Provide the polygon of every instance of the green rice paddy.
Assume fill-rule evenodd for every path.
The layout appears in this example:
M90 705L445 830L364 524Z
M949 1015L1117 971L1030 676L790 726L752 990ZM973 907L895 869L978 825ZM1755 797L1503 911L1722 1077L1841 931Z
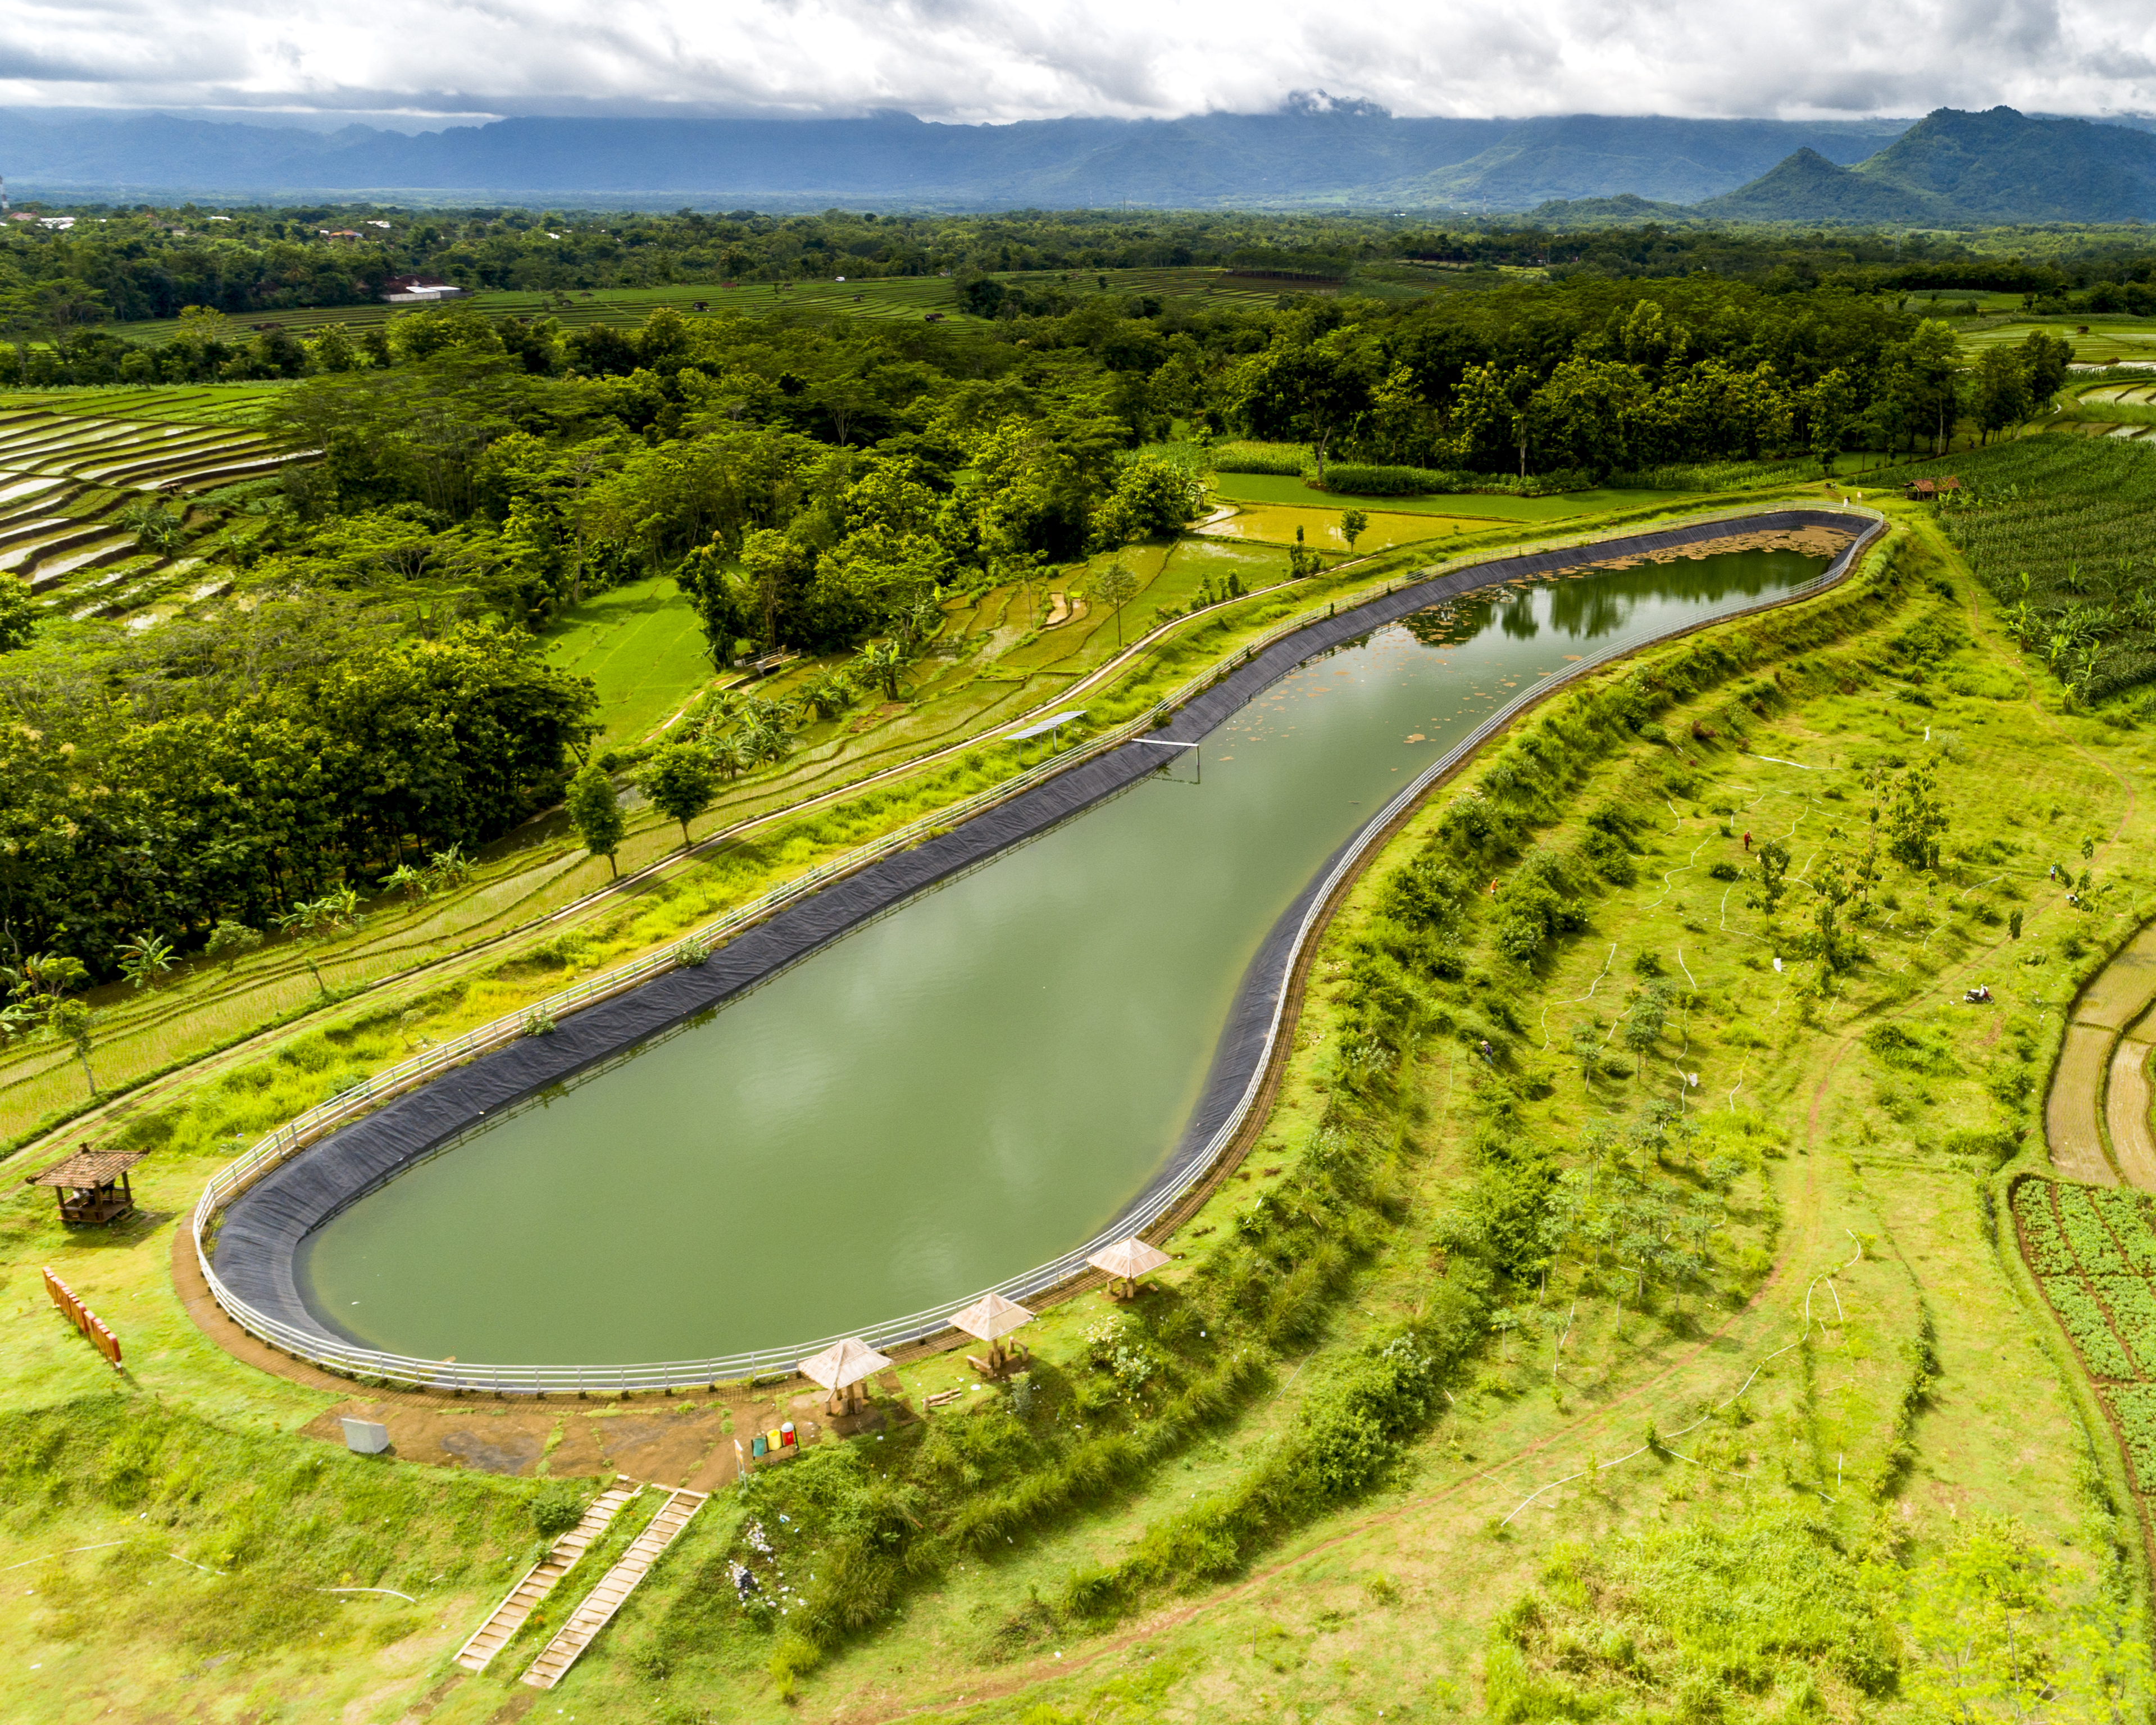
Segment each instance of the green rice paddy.
M0 570L23 580L48 608L77 619L129 617L146 623L212 595L220 578L203 572L202 558L147 548L119 520L126 507L157 495L179 495L275 474L290 457L251 431L230 424L56 412L8 403L50 400L50 394L0 399Z
M598 716L605 725L602 741L618 747L644 740L677 711L712 674L696 612L682 598L671 578L656 577L622 586L584 602L543 633L546 654L558 667L591 678L598 690Z
M2097 365L2156 362L2156 320L2138 320L2128 317L2100 317L2085 325L2069 317L2019 320L1964 332L1959 341L1965 357L1974 358L1990 347L2019 345L2038 328L2054 336L2061 336L2071 342L2076 364Z

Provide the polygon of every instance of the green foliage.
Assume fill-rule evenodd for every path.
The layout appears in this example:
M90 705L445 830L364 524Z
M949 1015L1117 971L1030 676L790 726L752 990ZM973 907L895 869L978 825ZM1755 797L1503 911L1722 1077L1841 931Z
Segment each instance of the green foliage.
M638 785L652 805L682 827L685 848L690 842L689 823L709 807L719 791L719 774L710 752L696 743L682 742L666 746L648 761L638 775Z
M1597 1717L1625 1703L1675 1717L1712 1718L1738 1693L1796 1698L1827 1677L1872 1697L1892 1692L1902 1668L1897 1635L1874 1579L1825 1517L1797 1505L1776 1505L1717 1519L1701 1517L1589 1548L1567 1543L1552 1555L1536 1589L1502 1616L1492 1632L1486 1666L1490 1718L1512 1725Z
M37 635L39 613L26 583L13 575L0 575L0 653L13 652L30 644Z
M18 941L30 950L66 949L100 979L118 972L120 947L146 928L156 928L179 954L198 948L219 922L259 928L401 865L413 851L440 853L490 839L558 797L568 745L588 732L589 686L552 670L525 639L480 625L456 626L434 639L356 639L316 606L267 600L247 621L252 640L195 641L213 684L232 679L213 699L204 682L174 685L169 706L140 723L112 701L0 735L0 826L7 839L0 895Z
M567 811L589 855L603 855L609 861L610 873L618 874L615 857L627 825L611 776L593 762L586 765L571 783L567 798Z
M533 1528L540 1538L551 1541L576 1527L583 1519L589 1494L578 1486L564 1481L548 1484L531 1500L531 1509Z

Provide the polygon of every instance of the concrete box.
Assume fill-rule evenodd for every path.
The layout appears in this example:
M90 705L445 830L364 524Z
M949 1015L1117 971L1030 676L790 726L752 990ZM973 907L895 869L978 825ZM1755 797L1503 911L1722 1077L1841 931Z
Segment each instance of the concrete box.
M362 1454L380 1454L389 1449L389 1435L386 1426L378 1423L345 1417L341 1422L347 1448L353 1452Z

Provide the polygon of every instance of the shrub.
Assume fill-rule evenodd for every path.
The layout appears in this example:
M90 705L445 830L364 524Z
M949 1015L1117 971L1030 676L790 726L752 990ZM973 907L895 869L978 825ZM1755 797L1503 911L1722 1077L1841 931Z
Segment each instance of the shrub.
M1234 442L1217 445L1211 452L1212 468L1219 473L1301 476L1312 463L1306 446L1296 444Z
M547 1486L531 1502L531 1518L536 1532L543 1539L552 1540L578 1526L585 1509L584 1494L578 1486L565 1481Z

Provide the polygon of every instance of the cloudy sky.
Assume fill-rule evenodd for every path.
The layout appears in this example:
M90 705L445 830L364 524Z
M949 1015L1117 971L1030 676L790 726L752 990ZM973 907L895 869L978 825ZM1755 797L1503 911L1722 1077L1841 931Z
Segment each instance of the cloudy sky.
M0 0L0 105L403 118L405 126L502 114L847 114L886 107L944 121L1001 121L1075 114L1132 116L1270 110L1290 91L1319 88L1408 114L1645 113L1800 116L1920 113L1942 105L2091 114L2156 110L2156 7L2145 0L1815 0L1810 5L1731 5L1727 0L1369 0L1357 7L1263 0Z

